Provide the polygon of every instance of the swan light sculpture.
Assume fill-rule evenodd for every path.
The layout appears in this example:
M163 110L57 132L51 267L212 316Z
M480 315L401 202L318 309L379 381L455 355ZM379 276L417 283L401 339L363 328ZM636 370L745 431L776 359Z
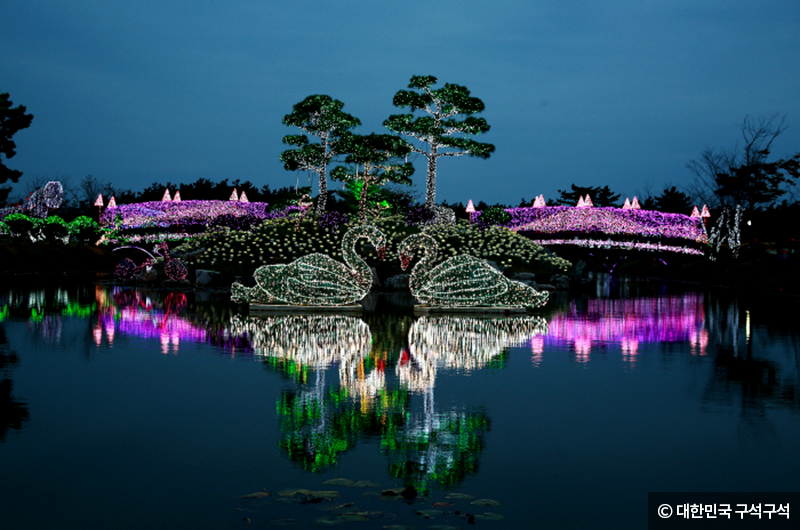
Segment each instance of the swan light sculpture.
M408 236L398 247L402 270L407 269L417 250L421 250L421 257L410 273L409 285L412 295L423 305L458 307L487 306L501 306L535 308L545 305L550 293L538 291L523 283L509 279L486 261L467 254L452 257L439 264L434 266L438 248L436 240L428 234L420 233Z
M303 256L288 264L263 265L253 272L257 285L249 288L237 283L232 284L232 300L236 302L269 303L276 301L294 305L317 305L332 306L353 304L364 298L369 291L373 281L371 269L355 250L359 240L366 239L377 248L380 256L385 250L385 236L379 229L370 225L359 225L348 230L344 235L342 241L342 252L345 264L337 261L324 254L314 253Z

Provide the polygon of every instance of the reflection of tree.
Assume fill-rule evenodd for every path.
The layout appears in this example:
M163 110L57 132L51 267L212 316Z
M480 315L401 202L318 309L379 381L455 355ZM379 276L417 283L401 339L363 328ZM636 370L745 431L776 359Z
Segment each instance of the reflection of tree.
M284 391L277 406L281 430L284 434L279 445L289 458L307 470L317 472L335 466L341 453L353 447L361 431L371 422L365 417L377 409L358 411L350 398L356 395L369 402L384 391L383 365L377 365L367 370L366 361L372 344L372 335L366 323L359 318L336 315L289 315L269 317L231 317L228 329L231 337L246 337L255 355L261 358L267 367L294 381L308 386L299 390ZM325 388L325 372L333 363L338 363L340 384L338 388ZM312 384L310 371L316 375Z
M408 402L408 393L401 390L382 390L372 406L364 410L356 406L345 388L340 387L336 389L328 389L321 394L314 391L284 391L278 403L278 413L283 434L279 447L292 460L308 471L321 472L336 466L341 453L353 448L361 435L380 435L388 431L397 431L404 421Z
M723 300L720 296L708 309L709 335L710 344L715 345L714 369L705 391L704 400L740 409L740 432L760 437L774 430L769 413L769 408L784 408L796 413L800 411L800 371L798 363L797 331L787 334L785 330L794 329L787 323L779 328L784 331L777 333L769 328L772 322L794 316L793 312L777 311L771 314L769 309L744 309L736 299ZM753 343L758 344L758 349L754 350Z
M484 411L470 412L458 411L434 412L432 405L426 402L425 411L420 415L412 416L404 427L393 432L387 432L381 439L382 448L390 459L389 470L393 476L404 479L407 484L413 484L419 492L428 492L431 482L446 486L459 484L468 474L477 473L480 455L484 447L483 435L490 429L490 419Z
M390 471L394 476L403 478L420 491L427 491L431 482L443 485L454 485L478 470L478 462L484 445L483 436L490 428L489 418L484 411L469 412L453 410L437 412L434 403L434 387L438 367L468 372L487 367L503 367L509 347L520 345L547 332L547 322L540 317L512 317L486 318L444 316L440 317L421 317L412 324L408 334L408 349L404 350L395 369L403 386L424 395L421 413L411 415L402 429L382 437L382 446L390 457Z
M11 429L20 430L25 422L29 419L29 414L27 406L24 402L19 402L14 399L12 395L12 381L9 376L10 370L19 364L19 359L16 353L9 349L4 328L0 323L0 442L4 441L7 432Z
M477 470L485 432L489 429L489 419L485 412L435 411L433 404L434 365L438 363L462 369L478 369L503 357L503 351L510 345L521 343L547 327L541 318L477 319L422 318L411 324L411 317L397 318L387 315L372 319L372 329L361 319L344 316L303 315L253 318L233 317L229 326L230 337L246 336L256 355L301 387L283 391L277 407L282 435L279 446L286 456L308 471L319 472L336 466L342 453L352 448L363 437L380 437L382 450L388 455L390 472L423 492L433 483L451 486ZM412 414L410 389L415 389L404 376L403 368L397 371L402 384L398 387L387 381L387 367L397 360L400 365L414 363L410 351L421 359L417 366L432 368L433 374L425 379L422 412ZM334 364L338 365L339 385L335 387L325 385L325 371ZM403 336L409 326L417 332L408 332L408 349ZM388 349L403 351L399 360Z

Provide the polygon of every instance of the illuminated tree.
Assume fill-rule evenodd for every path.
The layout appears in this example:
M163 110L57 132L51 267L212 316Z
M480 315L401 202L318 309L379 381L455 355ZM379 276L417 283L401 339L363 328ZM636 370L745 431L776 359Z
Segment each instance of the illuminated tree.
M485 119L473 116L484 110L484 104L480 99L470 96L470 92L466 87L449 83L438 89L430 88L437 83L437 78L432 76L413 76L408 86L411 90L400 90L394 95L393 103L396 107L409 108L411 113L392 115L383 123L390 130L411 138L424 145L420 147L411 144L411 150L426 157L427 167L426 206L432 208L435 204L437 162L440 157L461 156L465 155L488 158L495 149L494 145L475 141L469 137L487 132L490 128ZM426 114L415 117L413 113L418 110Z
M407 143L397 136L374 133L366 136L358 135L348 135L343 138L338 149L347 153L344 163L356 165L350 169L344 166L338 166L331 173L332 178L339 181L356 181L359 185L358 195L359 205L359 219L361 224L366 223L367 200L368 195L372 190L389 182L401 184L411 184L410 176L415 171L412 163L399 161L412 150Z
M319 196L317 204L317 212L325 212L327 201L327 166L339 152L337 145L345 133L361 123L359 119L342 111L343 103L326 95L311 95L293 106L293 112L283 117L283 123L288 126L298 127L304 134L288 135L283 138L283 143L297 147L281 153L280 158L286 170L305 170L315 172L319 178ZM311 143L309 136L318 137L319 143Z

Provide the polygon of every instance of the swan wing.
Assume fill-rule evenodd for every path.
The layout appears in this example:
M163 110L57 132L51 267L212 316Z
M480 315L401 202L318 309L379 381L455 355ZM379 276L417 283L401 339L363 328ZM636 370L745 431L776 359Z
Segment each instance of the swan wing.
M424 277L417 290L418 297L433 302L440 303L445 301L454 305L480 305L496 303L509 291L509 282L501 273L489 265L486 261L467 255L453 257L434 268Z
M363 285L358 282L357 273L345 265L323 254L312 254L298 259L290 265L291 273L285 275L284 284L290 296L290 300L296 303L313 303L327 305L336 305L356 302L364 297L366 293Z

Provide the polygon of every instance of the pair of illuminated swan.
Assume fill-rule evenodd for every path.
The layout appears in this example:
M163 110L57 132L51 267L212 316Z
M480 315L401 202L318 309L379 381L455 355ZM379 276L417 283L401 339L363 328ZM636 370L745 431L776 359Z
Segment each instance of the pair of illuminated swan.
M267 265L258 268L254 274L257 285L249 288L235 282L232 287L232 300L237 302L266 303L278 301L294 305L320 305L329 306L353 304L365 297L369 291L373 280L370 268L356 252L356 243L365 238L382 253L385 249L386 239L383 233L375 227L361 224L348 230L341 241L344 264L320 253L306 255L289 264ZM412 294L421 304L454 307L487 306L538 307L546 304L548 292L540 292L523 283L508 279L486 261L469 255L454 256L434 267L438 246L435 239L426 234L418 233L407 237L399 246L399 255L402 269L406 270L417 251L421 251L420 259L410 273L409 286Z

